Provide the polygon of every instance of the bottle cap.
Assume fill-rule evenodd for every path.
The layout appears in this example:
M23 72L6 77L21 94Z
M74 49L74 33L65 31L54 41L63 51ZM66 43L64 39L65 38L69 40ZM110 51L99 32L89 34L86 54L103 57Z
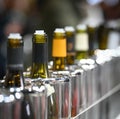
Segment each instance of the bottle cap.
M22 35L21 37L20 33L10 33L8 37L8 39L22 39Z

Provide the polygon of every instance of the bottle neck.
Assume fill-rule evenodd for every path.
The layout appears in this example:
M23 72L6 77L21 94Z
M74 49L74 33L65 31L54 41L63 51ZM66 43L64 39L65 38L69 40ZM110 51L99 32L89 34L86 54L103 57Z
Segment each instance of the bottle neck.
M66 47L66 39L54 39L53 42L53 49L52 53L53 59L53 68L54 72L56 70L64 70L65 68L65 63L67 62L65 62L67 54Z
M46 63L33 63L32 66L31 74L31 78L34 78L32 79L37 78L48 78L49 77L48 68L48 64Z
M7 66L5 78L5 85L3 85L7 88L13 87L17 88L16 87L24 88L24 84L23 69L23 44L21 44L20 40L18 45L17 43L17 47L16 44L15 45L13 41L10 46L9 42L8 44L7 51Z
M76 60L84 59L88 58L89 54L88 56L88 51L76 51Z
M48 52L47 47L47 43L33 43L33 57L32 62L34 63L32 63L31 78L45 78L49 77L48 68L48 54L47 56Z
M74 48L75 44L75 36L72 32L71 34L66 34L67 44L67 51L66 64L69 65L73 65L74 63L76 53L75 52L75 46Z
M24 89L25 86L24 81L23 70L20 68L15 68L17 69L13 68L14 69L10 68L7 68L6 74L5 77L5 85L3 85L7 88L11 88L12 87L16 88L20 88Z
M65 63L66 65L65 61L65 57L54 57L53 60L53 70L56 71L60 71L65 70Z
M97 32L96 27L92 26L88 26L88 30L89 40L89 55L91 58L94 54L94 52L97 48L98 50L98 43L97 38L97 34L96 30Z
M75 61L75 53L71 54L67 54L66 61L66 65L74 65Z
M89 44L89 42L88 33L77 33L75 37L75 43L76 57L77 60L88 58Z
M53 64L53 69L54 71L59 70L64 70L65 68L65 62L66 64L65 60L67 55L67 47L66 49L67 44L65 43L67 43L65 33L63 32L57 32L59 33L54 33L53 41L52 50Z
M19 46L21 47L11 48L13 47L7 47L7 68L13 70L23 70L23 46Z

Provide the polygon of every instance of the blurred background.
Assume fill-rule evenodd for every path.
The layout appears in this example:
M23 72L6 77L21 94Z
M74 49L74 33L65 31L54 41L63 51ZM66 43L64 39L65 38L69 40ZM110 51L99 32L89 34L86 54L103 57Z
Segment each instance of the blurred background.
M4 76L5 72L6 60L6 43L8 34L12 32L19 32L23 36L24 44L24 50L25 58L24 60L25 68L29 66L30 66L31 62L32 42L32 36L35 30L40 29L44 29L48 36L49 52L49 60L51 60L51 51L53 32L55 28L69 26L73 26L75 27L75 29L78 24L85 24L97 28L98 32L102 28L107 28L105 29L103 30L105 36L108 32L106 29L110 28L111 30L115 29L111 36L109 34L108 38L110 39L114 39L114 42L113 40L109 42L108 42L107 46L102 49L109 48L114 48L118 46L119 46L119 40L120 38L118 34L116 34L116 28L118 33L120 26L120 0L11 0L0 0L0 78ZM103 39L103 45L105 41ZM97 47L95 48L99 48L101 47ZM113 38L116 37L115 39Z

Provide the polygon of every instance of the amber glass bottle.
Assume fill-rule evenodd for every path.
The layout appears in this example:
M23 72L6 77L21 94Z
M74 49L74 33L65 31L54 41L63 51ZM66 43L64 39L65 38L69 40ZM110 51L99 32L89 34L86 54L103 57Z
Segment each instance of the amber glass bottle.
M92 57L94 54L94 52L97 48L98 50L98 46L97 33L97 26L93 25L94 24L89 24L88 27L89 43L89 57Z
M66 26L65 28L65 32L67 41L67 54L66 61L66 65L73 65L74 64L75 56L75 47L74 49L75 43L75 31L74 27L70 26Z
M61 85L63 87L62 90L60 88L60 92L61 94L59 99L61 102L59 110L60 112L60 118L64 118L66 119L70 118L70 111L71 109L70 100L71 102L70 97L71 99L70 95L71 91L70 93L71 88L69 76L69 72L65 70L66 64L67 49L66 48L66 39L65 30L62 28L56 28L53 34L53 47L52 51L53 63L53 68L52 70L53 76L55 72L55 78L56 76L59 80L59 85Z
M98 36L98 45L99 49L104 50L108 48L108 38L109 30L106 26L105 24L101 24L98 28L97 33L98 31L97 35L98 33L97 38Z
M53 34L53 45L52 49L53 47L52 51L53 63L53 70L58 71L56 70L60 71L58 70L64 70L65 69L66 55L67 57L66 46L66 41L65 30L62 28L56 28Z

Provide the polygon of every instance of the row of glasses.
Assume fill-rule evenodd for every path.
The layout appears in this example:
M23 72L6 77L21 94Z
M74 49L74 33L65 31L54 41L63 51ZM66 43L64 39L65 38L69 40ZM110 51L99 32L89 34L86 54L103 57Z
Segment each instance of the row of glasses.
M5 119L17 119L15 118L20 119L24 118L29 119L48 119L47 115L48 109L46 108L48 104L47 99L48 95L46 87L50 85L51 87L51 92L55 92L55 99L57 106L58 115L58 119L68 119L76 116L82 111L91 105L117 85L120 81L119 77L120 73L120 69L119 65L120 61L120 48L115 48L117 49L107 50L98 50L97 49L95 58L91 59L84 59L77 62L74 66L66 68L66 71L54 71L50 72L50 77L52 78L40 79L25 79L25 89L24 91L18 88L9 88L11 89L0 88L0 118ZM86 111L84 119L99 119L100 117L100 112L101 106L99 105L87 112ZM1 81L1 86L4 81Z
M25 83L26 86L25 89L19 88L8 88L8 89L3 87L3 82L5 81L2 81L0 89L0 118L3 119L47 119L47 107L46 109L47 103L47 91L45 86L43 85L39 86L34 84L33 86L31 80L26 80Z

